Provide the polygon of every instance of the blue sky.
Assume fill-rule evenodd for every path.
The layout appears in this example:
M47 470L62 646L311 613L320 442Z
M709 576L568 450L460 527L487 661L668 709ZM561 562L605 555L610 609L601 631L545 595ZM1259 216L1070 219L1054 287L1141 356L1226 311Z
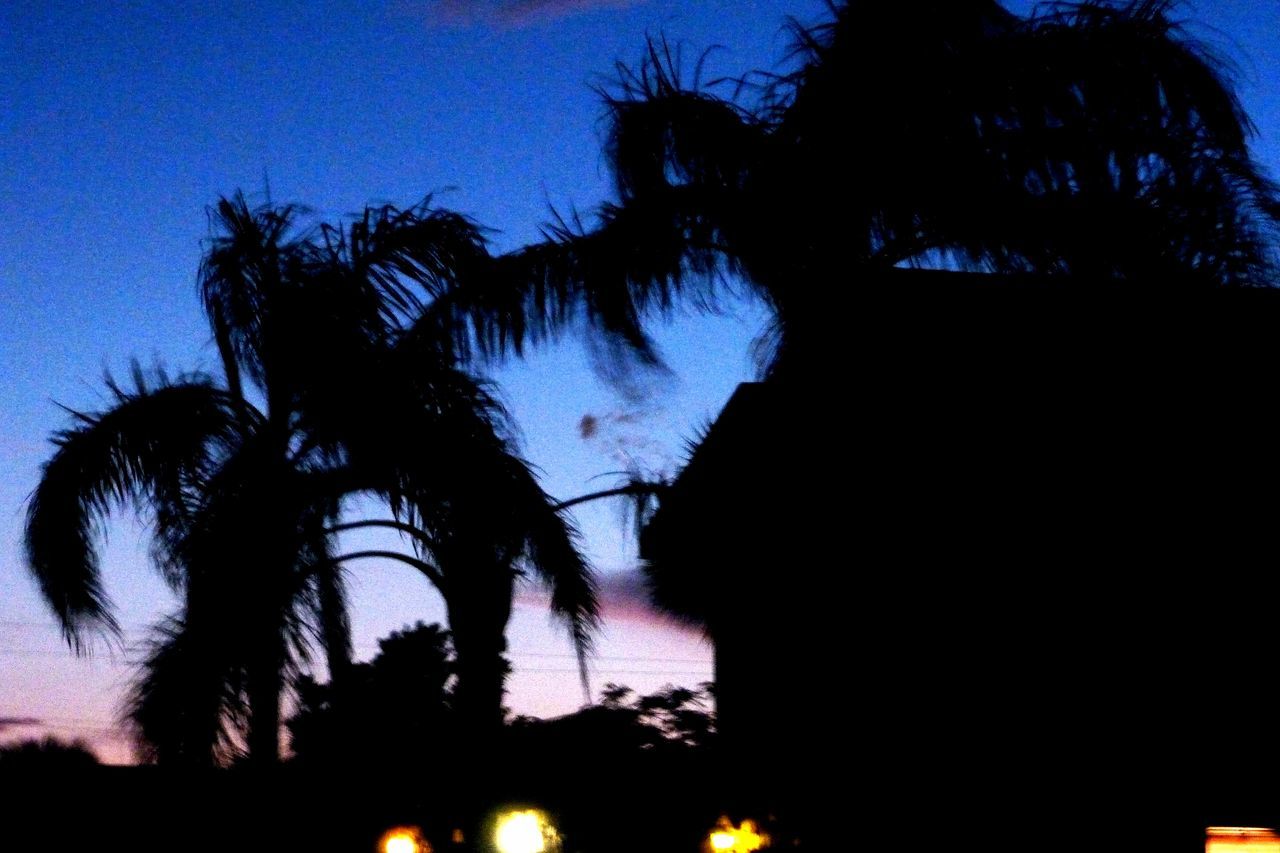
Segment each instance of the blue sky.
M772 65L786 53L785 17L819 21L826 7L821 0L649 0L373 0L369 2L195 2L57 2L9 2L0 10L0 464L0 737L39 731L3 726L4 718L42 718L59 734L87 733L114 757L124 757L107 732L127 669L128 654L76 661L66 652L20 561L21 513L48 450L47 437L67 420L52 401L86 410L103 404L103 370L124 373L132 356L182 372L216 364L194 291L207 205L234 190L305 204L329 221L374 202L414 203L433 191L437 203L468 214L492 229L497 248L512 248L534 238L550 207L590 209L610 194L600 149L602 105L592 86L608 81L615 61L637 59L649 32L685 44L689 63L711 44L710 74L729 76ZM713 418L737 382L750 376L749 342L760 323L760 310L743 304L725 318L685 317L659 335L676 375L649 383L643 400L626 400L595 378L583 348L573 340L494 371L523 429L527 456L542 468L548 491L566 497L606 483L628 455L654 468L671 468L696 429ZM1262 133L1257 152L1266 163L1280 164L1280 111L1271 70L1280 66L1280 0L1222 0L1184 8L1211 28L1196 29L1241 62L1241 94ZM616 679L641 688L708 678L710 651L696 638L622 608L608 622L594 684ZM516 670L509 702L516 711L547 714L571 710L580 702L567 647L532 600L518 610L511 638ZM414 619L442 620L442 608L429 587L400 568L365 564L355 568L357 641L367 652L375 637ZM103 567L125 625L138 630L171 604L145 562L145 534L123 515L112 529ZM594 507L578 515L597 565L614 576L631 570L635 556L611 507ZM600 418L601 430L586 440L577 429L584 414Z
M717 73L736 74L781 56L788 43L779 31L787 14L811 20L823 12L821 2L473 3L396 0L370 3L121 3L108 16L91 3L7 3L0 12L0 97L5 125L0 140L0 308L5 342L0 350L0 461L6 473L0 490L0 716L46 719L61 735L83 731L116 756L105 735L128 670L129 651L76 661L66 653L20 561L21 512L48 450L47 437L67 421L53 401L84 410L104 404L103 370L124 374L131 356L178 371L216 366L193 286L208 205L233 190L306 204L328 221L372 203L410 204L433 192L437 203L467 213L492 229L498 249L534 240L552 205L588 210L608 195L608 177L600 153L602 103L592 88L612 73L614 61L640 57L646 32L688 42L692 58L706 45L723 44L713 63ZM645 400L625 400L595 379L582 346L571 342L495 371L549 492L567 497L607 483L629 454L650 467L670 469L682 452L682 440L714 416L736 382L750 374L746 345L757 322L750 308L739 318L693 319L663 340L679 375L651 384ZM661 626L624 606L607 623L593 684L615 679L640 687L708 679L710 652L697 637ZM567 647L534 600L518 608L510 636L516 667L509 704L518 712L549 714L572 710L581 701ZM442 620L441 604L424 582L396 565L362 563L353 568L358 643L367 653L376 637L415 619ZM145 564L145 532L125 514L111 528L103 569L132 643L172 599ZM631 569L635 555L611 506L578 514L597 566L614 575ZM601 420L597 435L584 441L577 426L588 413Z

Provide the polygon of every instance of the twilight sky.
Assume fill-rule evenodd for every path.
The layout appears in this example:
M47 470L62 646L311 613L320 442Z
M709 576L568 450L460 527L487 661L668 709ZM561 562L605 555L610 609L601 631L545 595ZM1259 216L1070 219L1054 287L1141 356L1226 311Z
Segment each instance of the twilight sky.
M133 644L173 599L146 565L145 533L124 513L112 525L103 570L128 632L125 650L77 661L67 652L20 559L21 518L53 430L68 424L56 403L87 410L104 404L103 371L124 374L131 356L177 371L214 368L217 359L195 297L195 274L207 229L204 208L240 187L254 198L301 202L329 221L373 203L412 204L426 194L494 229L493 242L504 250L534 239L551 206L589 211L610 193L600 149L602 106L591 86L607 81L615 61L638 59L648 32L685 44L689 65L711 44L708 77L773 66L787 52L786 15L811 23L824 17L823 0L341 0L82 2L15 0L0 7L0 364L0 739L44 733L85 736L109 760L128 760L127 748L111 729ZM684 440L715 416L736 383L750 376L749 341L760 325L759 309L738 304L723 318L685 317L659 335L675 374L645 383L639 397L625 398L594 377L587 352L574 339L493 372L524 431L524 453L543 470L546 489L562 498L607 485L628 458L668 473L681 457ZM634 552L612 506L596 506L577 514L612 601L592 679L595 690L611 679L643 689L710 678L710 651L699 639L648 614L634 597ZM1241 63L1241 94L1262 135L1256 149L1263 162L1280 166L1280 106L1274 69L1280 66L1280 0L1218 0L1184 8L1207 26L1193 29ZM509 702L516 712L551 715L580 705L570 650L533 596L525 596L509 631L515 668ZM357 651L369 654L377 637L416 619L443 620L443 607L425 581L398 565L352 564Z

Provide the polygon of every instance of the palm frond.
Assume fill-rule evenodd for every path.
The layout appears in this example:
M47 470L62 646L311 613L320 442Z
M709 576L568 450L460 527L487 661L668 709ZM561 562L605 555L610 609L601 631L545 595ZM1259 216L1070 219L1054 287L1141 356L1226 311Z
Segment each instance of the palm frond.
M509 483L503 487L515 506L511 508L524 542L521 567L535 578L549 592L552 613L564 622L574 646L583 688L589 694L587 680L587 659L594 646L594 637L601 621L595 573L581 551L579 531L557 502L544 492L528 465L513 455L508 455L504 466Z
M198 278L200 293L223 363L229 388L234 395L241 396L241 372L245 373L261 389L265 387L269 360L267 327L273 322L272 304L285 286L290 266L300 263L299 253L305 245L294 236L299 207L265 205L251 210L242 192L228 198L223 198L208 212L213 235L201 263Z
M490 259L482 231L471 219L458 213L432 207L430 196L418 205L404 209L388 206L368 209L347 227L346 233L333 244L339 247L335 258L359 282L366 282L375 288L383 300L386 319L395 327L406 318L419 316L424 306L424 296L433 298L445 292L456 278L485 265Z
M190 486L206 471L214 454L235 438L235 419L228 397L199 376L170 383L162 377L150 388L138 370L135 390L128 391L110 382L114 405L102 413L71 412L77 425L54 435L55 454L44 466L41 479L28 504L24 541L28 566L39 582L42 594L59 621L67 642L81 652L90 633L97 631L116 636L118 628L102 584L96 543L109 512L127 503L143 510L159 505L158 516L167 529L179 524Z
M124 717L141 757L146 762L201 767L226 765L242 754L248 716L242 673L228 657L222 639L179 617L169 617L158 624L145 644L137 675L125 700Z

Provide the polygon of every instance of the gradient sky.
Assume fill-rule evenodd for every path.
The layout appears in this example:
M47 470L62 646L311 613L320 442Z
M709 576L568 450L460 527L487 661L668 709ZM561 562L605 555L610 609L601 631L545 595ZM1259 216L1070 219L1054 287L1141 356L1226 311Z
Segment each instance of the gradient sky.
M131 357L172 370L213 369L216 361L194 289L208 204L240 187L257 199L302 202L330 221L372 202L407 205L434 191L437 203L468 214L492 229L498 249L534 240L551 207L589 211L610 193L600 149L602 106L591 86L608 81L615 61L639 58L648 32L685 44L689 65L711 45L709 77L772 66L787 53L786 16L809 23L824 18L823 0L650 0L447 0L150 2L8 2L0 10L0 430L0 738L52 733L88 737L105 757L123 761L129 754L111 727L134 645L174 600L146 565L145 532L123 513L112 526L103 569L127 632L126 649L78 661L67 652L21 561L19 542L25 501L49 452L48 435L68 422L56 403L91 410L105 403L102 373L124 374ZM762 321L758 307L738 305L722 318L685 317L659 335L675 374L643 383L642 395L628 399L595 378L586 349L573 340L493 371L523 429L525 454L543 470L546 489L563 498L605 485L628 458L668 474L683 454L683 442L715 416L737 382L750 377L749 342ZM593 687L612 679L643 689L710 678L710 651L697 636L663 623L635 602L634 553L614 508L596 506L577 514L611 596ZM1222 0L1185 8L1208 26L1195 29L1241 63L1241 94L1262 133L1256 151L1267 163L1280 164L1280 108L1271 74L1280 64L1280 0ZM535 595L525 595L509 632L515 669L508 703L518 712L546 715L571 711L581 703L568 644L552 629ZM400 566L370 562L352 566L358 652L371 653L375 638L416 619L443 620L443 607L427 583ZM599 427L586 438L579 426L589 414Z

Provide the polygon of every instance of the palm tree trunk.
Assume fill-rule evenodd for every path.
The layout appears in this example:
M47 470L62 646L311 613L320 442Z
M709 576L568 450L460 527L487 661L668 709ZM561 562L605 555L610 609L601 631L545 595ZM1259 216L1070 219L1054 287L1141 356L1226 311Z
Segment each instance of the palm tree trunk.
M284 671L287 657L286 638L292 602L293 573L301 543L299 514L291 511L286 474L265 477L260 484L260 492L255 496L256 516L248 525L251 530L256 527L259 553L251 565L245 594L251 596L243 615L249 622L244 636L252 645L243 651L249 716L248 746L250 762L255 766L268 767L279 763L281 751L280 729Z
M248 739L249 760L256 766L271 766L277 763L280 757L280 705L282 689L281 674L283 652L281 639L277 633L257 657L248 675L248 698L250 721Z
M463 736L474 746L490 741L500 733L504 717L503 701L508 666L504 656L507 648L505 629L510 617L515 577L510 567L463 570L462 577L450 578L446 602L456 658L457 683L454 694L454 702Z

